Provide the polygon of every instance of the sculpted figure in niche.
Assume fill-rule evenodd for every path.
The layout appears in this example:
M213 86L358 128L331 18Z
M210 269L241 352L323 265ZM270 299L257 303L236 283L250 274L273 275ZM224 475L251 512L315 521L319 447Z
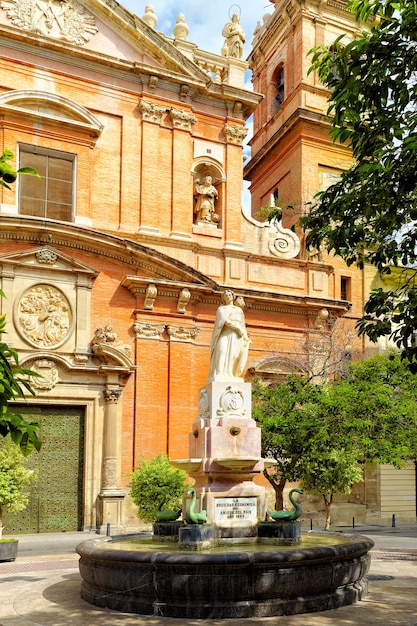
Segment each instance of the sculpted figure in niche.
M200 222L217 224L219 220L219 216L215 211L215 202L219 196L216 188L213 184L213 180L210 175L206 175L201 183L201 180L196 181L194 189L194 195L196 199L194 210L196 217L196 223Z
M226 290L222 295L222 302L217 311L211 342L210 370L208 380L226 380L240 378L244 370L248 354L249 346L251 342L247 334L244 314L241 306L234 305L234 295L232 291Z
M222 51L223 56L241 59L243 54L243 45L245 41L245 33L240 24L240 16L236 13L232 15L232 20L223 27L222 35L225 39Z

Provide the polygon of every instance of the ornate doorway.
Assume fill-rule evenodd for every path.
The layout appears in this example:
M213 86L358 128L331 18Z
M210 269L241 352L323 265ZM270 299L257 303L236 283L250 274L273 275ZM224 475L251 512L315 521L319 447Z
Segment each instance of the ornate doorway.
M84 443L84 408L63 406L30 406L24 405L15 408L21 413L39 422L39 433L42 444L40 453L33 452L26 460L27 466L37 471L37 477L31 489L29 505L25 510L14 515L5 515L4 524L7 535L14 532L26 533L72 531L82 530Z

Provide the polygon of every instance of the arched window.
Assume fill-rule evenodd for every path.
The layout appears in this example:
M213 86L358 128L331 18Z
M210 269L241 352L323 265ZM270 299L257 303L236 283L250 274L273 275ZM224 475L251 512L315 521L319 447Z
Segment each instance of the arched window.
M281 63L275 71L273 77L273 82L275 90L274 111L278 112L285 98L285 92L284 69L284 65Z

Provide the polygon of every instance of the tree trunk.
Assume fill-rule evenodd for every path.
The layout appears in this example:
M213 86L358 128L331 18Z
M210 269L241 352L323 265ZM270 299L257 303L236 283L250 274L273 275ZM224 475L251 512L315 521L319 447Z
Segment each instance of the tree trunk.
M330 529L331 517L331 506L333 498L333 494L332 493L330 494L323 494L323 497L325 505L326 517L325 522L324 531L329 531Z
M275 510L279 511L284 509L283 494L284 488L287 482L285 478L280 478L279 482L276 481L274 475L269 475L267 470L264 470L263 473L273 488L275 493Z

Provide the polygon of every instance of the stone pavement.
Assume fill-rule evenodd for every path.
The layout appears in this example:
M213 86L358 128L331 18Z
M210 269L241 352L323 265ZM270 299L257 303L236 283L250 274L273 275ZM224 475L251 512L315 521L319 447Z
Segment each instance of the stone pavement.
M372 538L375 544L369 578L369 595L365 600L357 604L326 612L281 617L217 620L189 620L135 615L110 611L89 605L80 598L80 577L78 571L78 556L74 551L77 543L91 537L92 533L63 533L20 536L19 555L15 562L0 564L0 626L131 626L198 626L364 626L417 626L417 524L392 528L377 526L338 529L345 532L363 534Z

